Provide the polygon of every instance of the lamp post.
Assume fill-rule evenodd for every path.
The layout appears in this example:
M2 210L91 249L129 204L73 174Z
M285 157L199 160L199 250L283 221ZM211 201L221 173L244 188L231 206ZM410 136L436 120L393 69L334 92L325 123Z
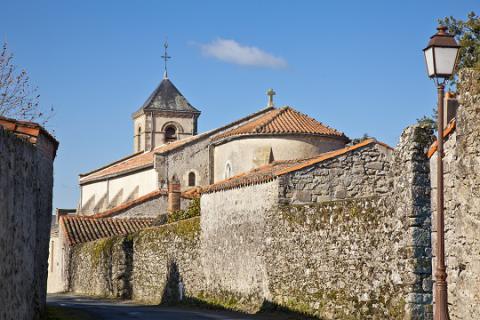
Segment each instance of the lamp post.
M458 56L460 46L458 45L453 36L446 32L447 28L439 25L437 34L432 36L424 52L427 68L428 76L434 80L437 87L438 97L438 115L437 130L438 132L437 145L437 217L436 221L437 227L436 259L435 282L435 305L434 316L435 320L448 320L447 293L447 279L445 260L444 210L443 156L444 98L444 94L445 84L452 76Z

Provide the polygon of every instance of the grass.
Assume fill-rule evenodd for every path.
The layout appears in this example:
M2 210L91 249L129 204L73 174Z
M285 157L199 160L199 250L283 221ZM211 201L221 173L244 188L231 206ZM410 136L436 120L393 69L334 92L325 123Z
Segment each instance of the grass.
M73 308L54 306L47 306L47 316L46 320L96 320L90 314L81 310Z

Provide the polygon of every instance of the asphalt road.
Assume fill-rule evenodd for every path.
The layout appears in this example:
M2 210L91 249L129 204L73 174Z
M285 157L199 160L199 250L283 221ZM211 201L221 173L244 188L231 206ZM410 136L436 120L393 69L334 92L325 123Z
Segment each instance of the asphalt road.
M93 299L84 297L68 295L48 295L47 302L48 305L80 309L89 313L96 319L101 320L129 320L133 319L152 320L241 320L260 319L257 317L234 313L219 311L172 307L147 306L121 302L122 301Z

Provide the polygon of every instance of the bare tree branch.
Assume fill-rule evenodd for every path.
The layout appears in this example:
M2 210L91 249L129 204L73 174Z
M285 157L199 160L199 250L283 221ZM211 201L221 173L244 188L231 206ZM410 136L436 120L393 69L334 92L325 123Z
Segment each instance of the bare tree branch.
M37 87L33 87L26 71L17 69L13 62L13 54L9 52L7 44L5 42L0 50L0 116L9 117L20 120L33 121L46 125L53 115L53 108L47 113L42 112L40 107L39 100L40 96L38 93Z

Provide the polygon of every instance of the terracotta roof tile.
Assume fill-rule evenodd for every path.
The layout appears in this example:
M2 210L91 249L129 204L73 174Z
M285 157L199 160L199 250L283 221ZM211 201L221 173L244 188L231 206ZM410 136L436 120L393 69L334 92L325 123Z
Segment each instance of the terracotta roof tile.
M61 223L70 247L77 244L97 240L103 238L119 235L123 235L137 231L150 226L154 220L153 218L130 218L120 219L108 218L96 219L91 217L81 216L65 216L61 218Z
M96 179L128 172L133 170L137 170L143 168L147 168L153 165L155 153L161 153L170 151L182 146L187 143L198 138L202 135L197 135L160 146L149 152L143 153L138 153L91 172L86 174L80 175L80 184L84 183L96 180Z
M228 137L243 135L276 134L307 134L324 135L344 138L345 140L349 140L343 133L327 126L308 116L297 111L292 108L287 106L279 109L273 109L267 113L245 124L233 129L215 136L214 140L219 140Z
M453 118L445 129L443 133L443 137L446 138L452 133L455 131L456 127L456 120L454 119ZM435 141L430 147L427 153L427 157L430 158L431 158L436 151L437 151L438 145L437 141Z
M218 191L231 189L248 185L264 183L273 180L276 176L276 172L282 169L299 163L300 160L287 160L283 161L275 161L270 164L264 165L247 172L239 174L211 185L202 188L202 193L208 193Z
M390 149L393 149L389 146L373 139L369 139L355 145L321 154L315 157L311 158L297 160L275 161L270 164L259 167L248 172L243 173L202 188L201 193L208 193L236 188L256 184L268 182L274 180L276 177L305 168L326 160L331 159L366 146L372 144L378 144Z
M0 116L0 127L3 127L4 130L13 132L17 135L25 138L34 145L37 141L38 137L41 134L45 135L54 145L56 149L59 143L52 135L39 124L34 122L24 121L17 120Z

